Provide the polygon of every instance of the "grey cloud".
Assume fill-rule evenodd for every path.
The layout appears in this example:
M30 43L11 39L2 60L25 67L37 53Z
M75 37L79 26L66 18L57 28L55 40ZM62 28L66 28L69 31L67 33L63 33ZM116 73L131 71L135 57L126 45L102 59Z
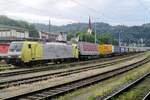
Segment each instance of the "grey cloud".
M33 22L33 20L39 22L46 23L46 21L48 17L54 19L51 21L55 21L54 24L58 24L58 21L60 21L59 25L60 24L65 24L69 23L70 20L82 22L87 22L88 20L88 16L90 16L94 19L95 18L101 18L97 21L103 21L111 23L116 23L135 24L136 20L139 21L137 24L144 22L147 20L145 16L148 16L148 14L142 7L139 3L138 0L1 0L0 3L0 14L9 15L10 17L17 18L23 19L28 21ZM150 1L149 3L148 0L144 0L143 2L146 6L150 5ZM15 17L15 13L17 14L16 17ZM18 14L21 14L22 12L22 16ZM28 17L31 15L31 18ZM40 18L39 19L39 20L36 19ZM35 17L38 16L40 17Z

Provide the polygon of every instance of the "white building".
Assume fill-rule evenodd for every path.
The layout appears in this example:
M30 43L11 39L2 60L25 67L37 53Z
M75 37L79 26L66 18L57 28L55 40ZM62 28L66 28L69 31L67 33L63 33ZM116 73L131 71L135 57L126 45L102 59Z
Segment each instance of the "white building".
M49 39L49 33L48 32L44 32L40 31L39 33L40 39Z
M57 41L67 41L67 34L64 32L57 33L59 32L55 33L51 32L52 33L46 32L44 32L40 31L39 33L40 39L48 41L54 41L52 42Z
M58 41L67 41L67 34L60 32L61 33L57 35L59 36L55 39Z
M0 38L1 40L6 39L20 39L29 38L29 31L26 29L12 26L0 25Z

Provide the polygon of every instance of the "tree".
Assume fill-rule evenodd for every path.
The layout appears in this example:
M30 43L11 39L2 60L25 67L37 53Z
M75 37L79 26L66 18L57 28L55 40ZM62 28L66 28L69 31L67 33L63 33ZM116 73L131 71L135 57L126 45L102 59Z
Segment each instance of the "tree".
M98 43L101 44L109 44L118 45L118 43L113 37L110 33L104 33L100 35L97 35Z
M76 37L79 37L79 41L89 42L94 43L94 39L95 41L94 36L92 33L91 35L86 33L87 32L78 32L76 35Z
M67 40L69 41L74 37L73 34L69 32L67 35Z

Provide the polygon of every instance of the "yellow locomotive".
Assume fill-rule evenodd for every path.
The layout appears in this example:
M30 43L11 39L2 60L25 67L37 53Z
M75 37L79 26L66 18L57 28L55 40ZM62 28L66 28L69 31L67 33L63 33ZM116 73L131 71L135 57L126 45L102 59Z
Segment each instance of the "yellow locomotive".
M51 61L49 60L57 61L61 61L69 59L78 58L78 52L77 45L74 44L72 45L64 43L56 43L58 42L52 43L54 42L46 43L39 42L23 41L19 41L17 42L12 42L10 45L8 53L9 62L14 63L21 63L19 62L26 63L30 62L45 61Z

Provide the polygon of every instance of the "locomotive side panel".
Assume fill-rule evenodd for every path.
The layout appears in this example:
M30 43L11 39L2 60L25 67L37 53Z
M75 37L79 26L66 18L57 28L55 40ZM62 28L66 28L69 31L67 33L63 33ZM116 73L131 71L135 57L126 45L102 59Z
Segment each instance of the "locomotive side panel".
M79 50L77 44L72 44L72 48L73 50L72 49L73 57L73 58L77 58L75 59L79 58Z
M68 45L64 43L45 43L43 46L43 59L51 60L56 59L71 58L73 58L73 50L71 45Z
M42 44L37 42L24 42L22 49L21 57L22 61L27 62L37 60L42 60L43 53L42 55L43 52L41 51L43 51Z

